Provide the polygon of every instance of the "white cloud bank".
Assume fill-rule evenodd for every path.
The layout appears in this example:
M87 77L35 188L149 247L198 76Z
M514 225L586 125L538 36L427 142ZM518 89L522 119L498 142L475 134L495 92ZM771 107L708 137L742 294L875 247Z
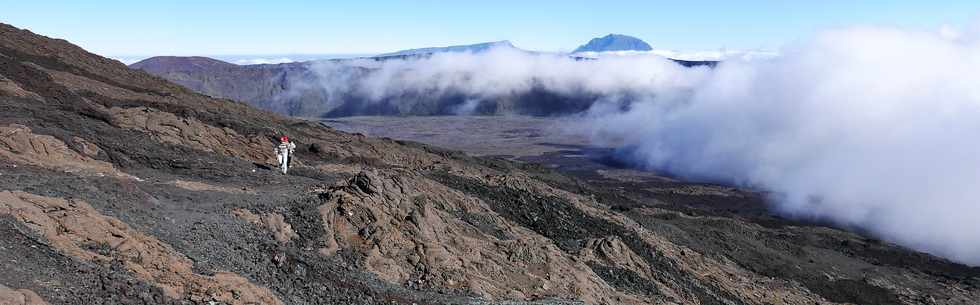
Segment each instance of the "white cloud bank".
M594 96L613 101L625 95L658 95L684 91L693 82L709 73L709 67L685 68L663 57L650 54L631 56L613 56L597 60L578 60L563 54L535 53L509 48L495 48L485 52L438 53L426 58L402 60L395 59L380 61L365 59L346 61L322 61L313 63L316 84L303 84L302 89L317 88L332 96L345 95L367 104L379 102L393 103L397 107L412 108L440 97L461 95L471 102L462 108L474 108L479 102L500 102L536 90L541 90L564 97ZM497 113L510 111L503 108Z
M630 156L645 165L693 178L722 180L771 190L779 210L788 215L829 219L842 224L864 228L890 241L973 265L980 265L980 45L975 37L952 34L948 29L941 32L914 32L883 28L856 28L823 33L809 42L785 49L780 57L759 61L727 61L693 86L693 95L682 100L653 99L636 103L626 112L593 109L591 124L597 139L615 137L631 146Z
M620 51L598 52L584 52L574 53L575 56L579 56L591 58L603 58L617 56L633 56L654 55L673 59L689 61L711 61L734 60L754 60L767 59L779 56L779 53L775 51L765 50L724 50L683 51L664 49L656 49L649 51Z

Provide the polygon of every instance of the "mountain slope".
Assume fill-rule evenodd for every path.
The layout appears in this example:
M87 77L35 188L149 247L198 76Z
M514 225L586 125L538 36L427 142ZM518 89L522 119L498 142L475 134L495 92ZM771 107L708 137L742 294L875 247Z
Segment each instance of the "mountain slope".
M229 100L211 98L63 42L0 24L0 251L0 303L30 299L33 303L70 304L482 304L512 301L518 304L733 304L918 303L929 302L957 304L978 299L977 270L828 228L801 228L785 223L769 228L717 209L696 208L709 198L684 185L647 185L634 191L579 181L542 168L492 159L480 159L423 145L339 132L312 122L287 118ZM298 143L295 168L286 176L271 169L273 141L284 132ZM747 197L744 192L731 190L729 200ZM675 195L655 199L644 192ZM662 200L678 200L677 206L656 203Z
M641 39L630 36L617 34L609 34L602 37L592 39L585 44L575 49L572 53L589 52L625 51L648 51L652 50L652 47Z
M309 67L310 63L292 63L261 65L236 65L204 57L152 57L130 65L131 68L142 70L189 88L197 92L216 97L245 101L259 108L280 113L307 116L328 111L334 107L325 92L315 90L300 90L296 88L316 81L316 77Z
M396 55L366 59L321 61L265 65L198 65L196 57L155 57L130 65L135 69L139 69L169 80L206 95L243 101L259 108L289 115L304 117L336 117L358 115L446 115L457 114L477 98L450 90L442 92L421 92L405 91L397 96L378 99L362 88L354 84L362 80L369 80L378 70L372 63L394 60L415 61L434 54L422 52L411 55ZM484 99L471 112L477 114L507 114L550 115L580 112L587 109L595 100L595 96L573 92L553 92L536 83L529 92L516 92L508 96Z
M449 53L468 52L475 53L484 52L496 48L507 48L516 49L510 41L502 41L490 42L466 45L462 45L443 47L433 47L414 49L403 50L374 56L376 58L400 57L411 56L418 56L429 55L437 53Z
M189 72L207 70L233 69L237 65L206 57L200 57L196 56L190 57L164 56L158 56L139 61L130 65L129 67L153 73L163 72L172 70Z

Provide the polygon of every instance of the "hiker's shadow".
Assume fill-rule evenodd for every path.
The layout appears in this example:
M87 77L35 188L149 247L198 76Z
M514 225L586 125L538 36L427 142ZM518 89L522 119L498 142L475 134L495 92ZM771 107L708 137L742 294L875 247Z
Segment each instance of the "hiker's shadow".
M258 168L265 170L271 170L274 169L270 166L265 164L254 162L253 161L253 165Z

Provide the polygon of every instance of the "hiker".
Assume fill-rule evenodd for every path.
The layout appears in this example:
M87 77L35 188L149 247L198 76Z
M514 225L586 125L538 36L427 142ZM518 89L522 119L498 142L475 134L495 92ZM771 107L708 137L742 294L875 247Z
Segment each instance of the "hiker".
M290 142L288 136L284 135L281 136L279 145L276 148L277 159L279 163L280 168L283 174L286 174L289 167L291 163L292 155L296 147L294 143Z

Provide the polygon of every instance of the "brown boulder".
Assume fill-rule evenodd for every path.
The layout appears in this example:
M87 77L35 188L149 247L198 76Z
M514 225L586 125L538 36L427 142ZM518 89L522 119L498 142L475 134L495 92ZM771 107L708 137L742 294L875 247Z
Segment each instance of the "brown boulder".
M62 141L52 136L34 134L31 129L22 125L12 124L7 126L0 126L0 159L5 159L18 163L31 165L53 170L58 170L89 175L104 174L128 177L128 175L122 173L115 169L111 163L92 159L90 154L97 154L98 147L79 138L84 154L72 149Z
M260 227L264 228L272 233L273 237L280 243L287 243L293 238L297 237L297 235L290 224L286 222L283 215L276 213L263 213L262 215L258 215L246 209L236 209L231 212L240 218Z

